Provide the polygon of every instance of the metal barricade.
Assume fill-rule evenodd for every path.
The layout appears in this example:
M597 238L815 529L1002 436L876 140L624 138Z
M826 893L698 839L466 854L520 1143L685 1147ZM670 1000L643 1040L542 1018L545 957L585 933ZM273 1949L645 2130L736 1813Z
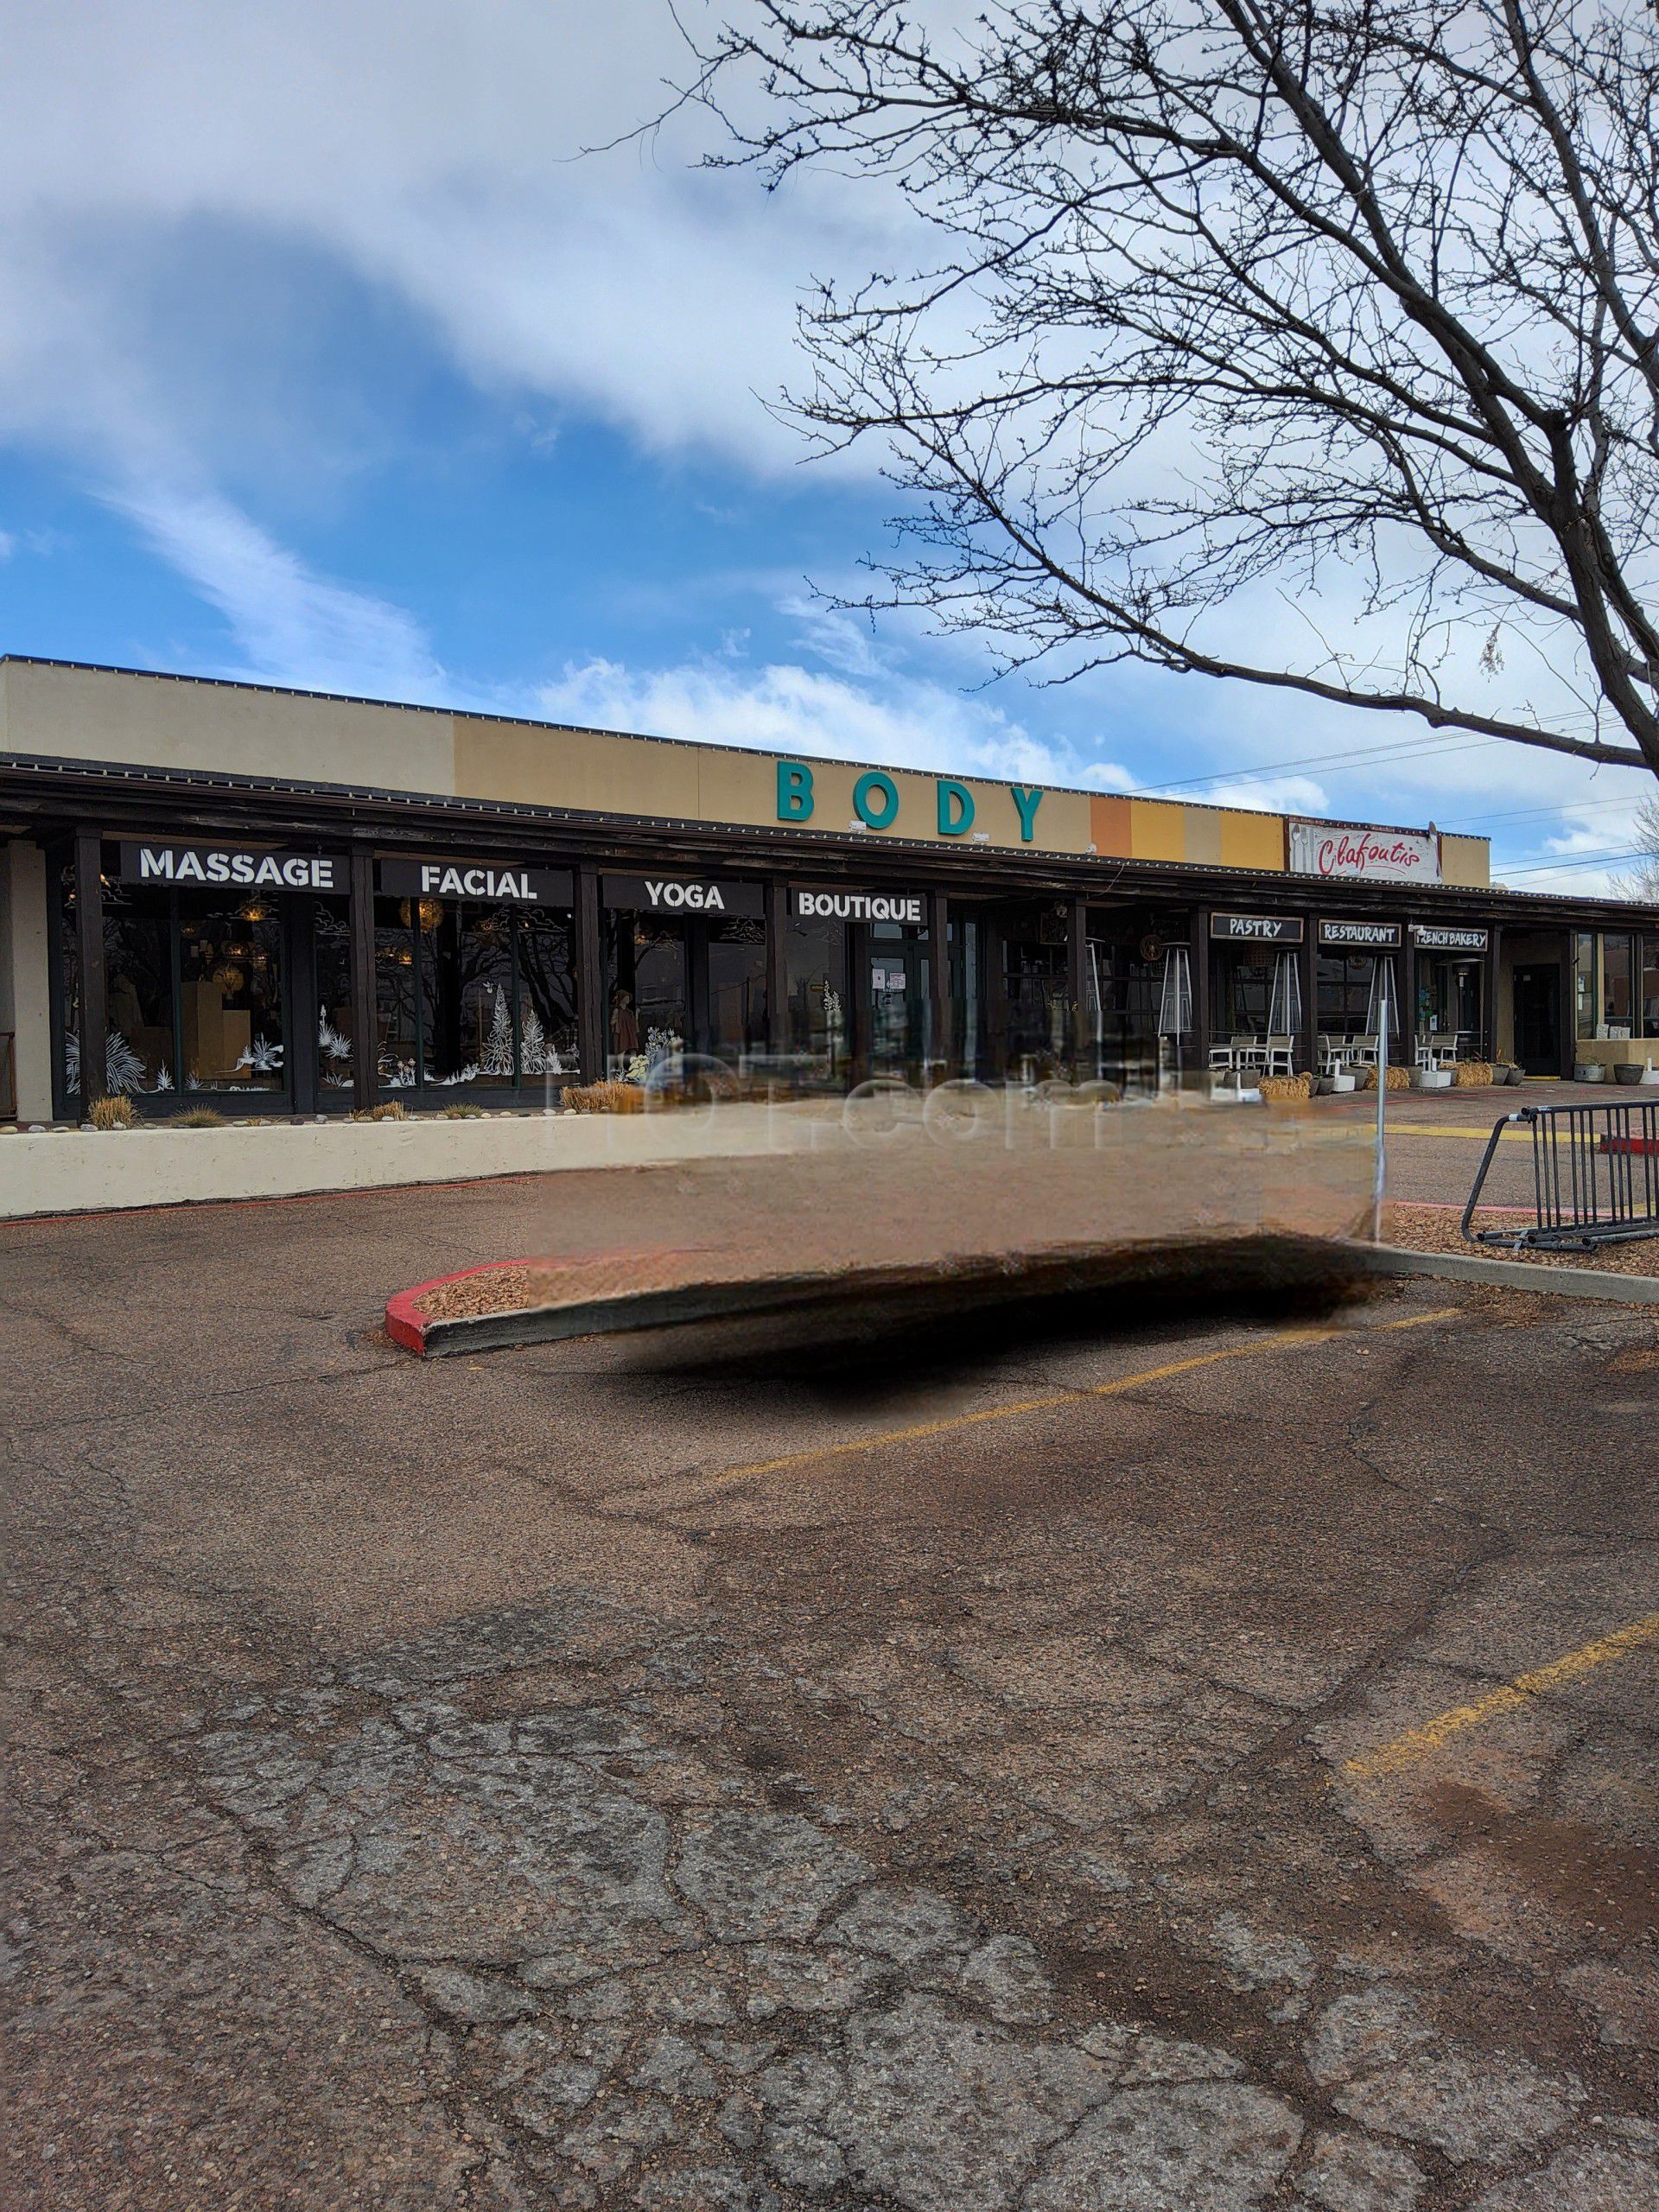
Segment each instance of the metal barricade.
M1659 1236L1659 1100L1643 1103L1522 1108L1496 1123L1477 1173L1460 1227L1465 1239L1481 1244L1589 1252L1605 1243ZM1471 1224L1503 1135L1518 1124L1530 1128L1535 1220L1529 1228L1475 1230Z

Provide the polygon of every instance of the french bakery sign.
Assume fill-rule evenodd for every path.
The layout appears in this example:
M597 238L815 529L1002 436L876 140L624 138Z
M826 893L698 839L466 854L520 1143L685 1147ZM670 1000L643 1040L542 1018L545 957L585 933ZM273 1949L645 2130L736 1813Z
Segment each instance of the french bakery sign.
M1290 872L1332 880L1427 883L1440 880L1439 838L1433 834L1295 820L1288 823L1288 864Z
M346 890L347 867L343 856L172 843L123 842L118 850L122 881L250 888L257 887L332 892Z

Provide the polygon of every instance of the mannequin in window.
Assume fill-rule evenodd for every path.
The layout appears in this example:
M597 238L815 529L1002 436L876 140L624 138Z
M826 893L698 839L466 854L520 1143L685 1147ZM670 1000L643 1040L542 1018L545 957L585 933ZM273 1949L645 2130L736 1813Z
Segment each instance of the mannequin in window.
M613 992L611 1015L611 1043L613 1053L619 1058L631 1058L641 1051L639 1026L630 992L623 988Z

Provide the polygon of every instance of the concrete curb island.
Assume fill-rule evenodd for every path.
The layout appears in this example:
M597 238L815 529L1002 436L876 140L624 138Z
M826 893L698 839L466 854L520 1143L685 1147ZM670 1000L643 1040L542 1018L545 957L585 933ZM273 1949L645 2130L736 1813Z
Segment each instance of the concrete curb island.
M1422 1253L1405 1248L1380 1246L1363 1248L1368 1271L1385 1276L1424 1276L1637 1306L1659 1305L1659 1276L1639 1276L1606 1273L1593 1268L1544 1267L1532 1262L1491 1258L1477 1254Z

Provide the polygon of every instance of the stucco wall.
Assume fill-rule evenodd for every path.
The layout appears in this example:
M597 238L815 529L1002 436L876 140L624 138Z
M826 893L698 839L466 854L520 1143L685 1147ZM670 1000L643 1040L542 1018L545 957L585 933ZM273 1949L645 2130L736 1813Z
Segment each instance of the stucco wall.
M49 1121L52 1115L47 895L45 855L35 845L16 840L0 846L0 1031L13 1031L17 1117L21 1122Z

